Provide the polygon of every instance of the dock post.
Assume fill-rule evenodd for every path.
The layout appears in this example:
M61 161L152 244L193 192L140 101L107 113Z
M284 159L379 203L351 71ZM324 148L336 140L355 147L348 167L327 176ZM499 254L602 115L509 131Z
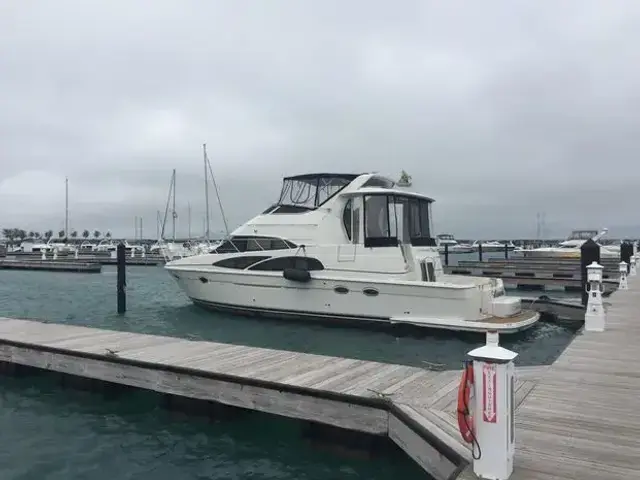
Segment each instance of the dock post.
M124 243L120 243L117 247L117 314L124 314L126 310L126 255Z
M619 287L620 290L627 290L628 288L627 276L628 270L628 265L626 262L622 261L619 264L619 270L620 274Z
M46 251L43 249L42 251L41 260L45 260L47 259L46 255Z
M600 246L590 238L580 247L581 255L581 281L582 301L582 305L586 307L588 300L587 288L588 280L588 276L587 267L594 262L600 265Z
M74 252L74 259L77 259L75 260L79 259L79 255L77 247Z
M514 431L515 389L515 369L514 360L519 354L499 346L499 334L495 332L487 332L486 345L467 353L473 359L474 393L474 422L473 469L476 477L497 480L507 480L513 472L514 446L515 435Z
M478 245L478 257L480 262L484 261L483 260L483 252L482 245L481 241Z
M601 332L605 330L606 316L602 299L602 295L604 288L602 282L604 267L594 262L587 266L588 276L588 287L587 285L588 301L585 316L585 331L596 331Z
M505 260L508 260L509 258L509 250L508 243L505 242L504 247L504 256Z
M58 256L58 252L57 248L54 248L53 253L53 259L54 261L57 260Z
M630 272L629 267L630 263L630 259L633 254L633 247L630 243L626 242L623 242L620 247L620 261L626 263L628 268L627 273L628 275Z
M630 260L630 270L629 275L631 276L635 276L637 275L636 264L636 259L635 255L631 255Z
M449 253L448 244L445 244L444 247L444 254L445 266L449 266Z

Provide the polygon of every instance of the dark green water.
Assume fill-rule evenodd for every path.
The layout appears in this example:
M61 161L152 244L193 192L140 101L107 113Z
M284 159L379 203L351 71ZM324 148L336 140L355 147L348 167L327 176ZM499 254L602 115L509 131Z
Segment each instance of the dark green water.
M253 417L231 422L213 423L196 418L180 418L158 407L148 399L127 397L106 401L99 395L61 389L43 377L1 378L0 429L3 447L0 451L0 480L133 478L140 479L336 479L364 478L375 480L400 475L407 480L423 477L411 461L392 462L386 458L361 460L327 454L300 440L297 430L286 421ZM105 267L101 275L28 272L0 272L0 315L27 318L46 319L55 322L209 340L415 365L431 362L458 368L466 352L483 342L480 336L437 333L399 337L380 332L211 314L192 306L161 267L132 267L128 268L128 313L122 317L115 314L115 268ZM542 323L525 333L503 338L502 344L520 353L518 364L527 365L552 362L574 335L573 330L548 323Z

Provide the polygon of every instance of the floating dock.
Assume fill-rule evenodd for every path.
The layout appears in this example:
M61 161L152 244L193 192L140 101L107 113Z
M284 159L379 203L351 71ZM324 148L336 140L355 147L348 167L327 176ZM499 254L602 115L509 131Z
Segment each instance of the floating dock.
M637 313L640 308L640 275L628 278L629 290L616 290L611 296L606 315L606 330L602 332L585 332L577 336L545 373L539 376L533 388L518 408L515 417L516 452L515 457L515 468L510 480L628 480L640 478L640 416L638 412L638 393L640 389L640 379L635 362L640 360L640 324ZM459 478L463 480L476 480L475 476L468 467Z
M456 397L460 371L438 371L406 366L234 345L13 319L0 319L0 361L6 364L17 364L195 399L213 401L232 406L325 424L389 438L398 445L431 475L439 480L454 478L471 459L470 451L460 440L456 425ZM541 374L541 367L522 368L516 399L523 400L533 387L532 377Z
M19 365L170 394L305 420L390 438L436 480L475 479L471 469L472 456L468 445L463 443L456 424L457 393L460 371L442 371L285 351L13 319L0 319L0 360L3 370ZM640 307L640 277L629 277L629 290L617 290L610 298L605 333L580 333L551 366L518 368L515 393L516 457L512 480L627 480L640 478L640 416L637 411L640 380L634 361L640 359L640 326L636 313Z
M2 259L0 262L0 269L43 271L72 272L79 273L100 273L102 269L102 265L95 263L81 262L77 260L73 262L68 261L38 260L22 260Z
M7 256L7 259L17 260L23 262L60 262L83 263L91 263L103 265L117 265L117 259L113 258L109 255L101 255L79 254L77 259L73 254L57 254L55 261L52 254L47 255L46 259L42 260L41 254L26 254L16 255L12 253ZM163 257L155 255L151 256L149 255L144 257L138 256L134 257L128 256L125 257L126 265L145 266L155 266L166 263Z
M502 260L491 259L486 261L460 261L457 265L443 267L446 273L450 274L502 278L506 288L525 288L529 289L582 291L582 282L580 261L565 259L563 261L548 260L536 261L528 261L528 259L518 259ZM606 294L611 293L617 286L619 282L619 276L618 263L605 262L603 275Z

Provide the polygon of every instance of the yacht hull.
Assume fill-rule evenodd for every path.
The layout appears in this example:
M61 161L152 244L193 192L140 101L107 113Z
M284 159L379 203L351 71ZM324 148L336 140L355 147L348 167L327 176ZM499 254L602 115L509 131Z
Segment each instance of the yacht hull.
M478 293L478 286L465 287L417 282L413 285L407 283L377 282L324 276L313 278L309 283L300 283L284 279L281 273L248 274L244 272L223 273L172 269L169 264L168 268L181 288L194 304L208 309L228 312L241 315L258 315L267 317L319 321L386 324L406 324L421 327L452 330L485 331L489 329L510 333L530 327L540 318L537 312L528 311L507 319L480 314L484 300Z

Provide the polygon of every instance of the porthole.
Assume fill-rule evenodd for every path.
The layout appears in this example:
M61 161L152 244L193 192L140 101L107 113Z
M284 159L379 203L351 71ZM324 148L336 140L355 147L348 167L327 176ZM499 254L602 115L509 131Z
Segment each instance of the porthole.
M380 293L374 288L367 288L363 289L363 294L367 295L368 296L376 296Z
M334 289L335 293L342 294L347 294L349 291L349 289L343 286L336 286Z

